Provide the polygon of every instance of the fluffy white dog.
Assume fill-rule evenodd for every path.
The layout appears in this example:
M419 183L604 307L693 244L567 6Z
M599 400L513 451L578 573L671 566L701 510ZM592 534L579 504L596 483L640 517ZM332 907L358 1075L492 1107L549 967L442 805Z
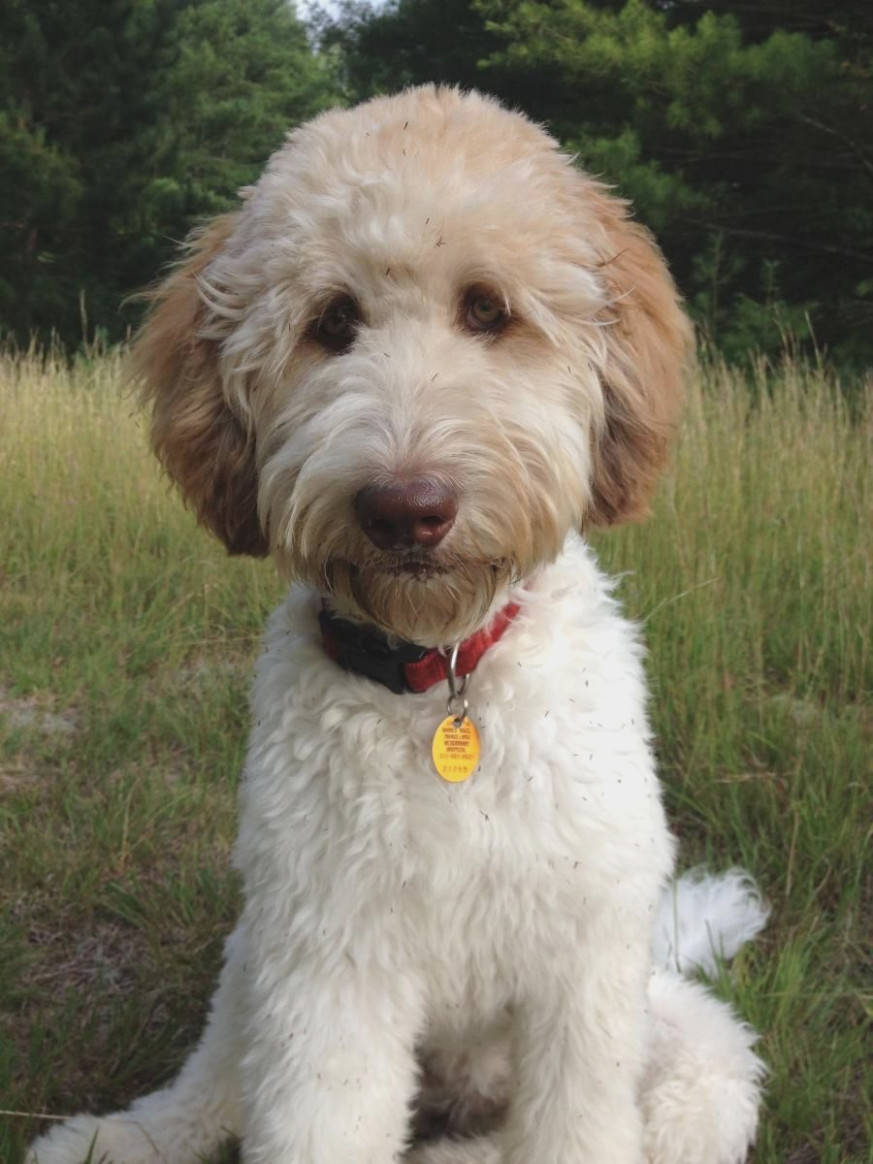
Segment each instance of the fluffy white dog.
M682 972L733 951L764 922L760 899L740 874L669 887L675 855L654 772L638 635L622 617L579 531L643 514L675 419L689 330L658 248L605 187L579 171L541 128L479 95L428 87L326 114L293 133L239 206L196 237L185 261L163 285L136 349L160 458L204 523L235 552L270 554L297 585L270 620L257 670L236 857L246 895L202 1041L173 1083L115 1116L74 1118L32 1145L28 1160L45 1164L108 1159L120 1164L194 1164L230 1135L240 1136L245 1164L642 1164L736 1164L755 1135L761 1071L752 1032Z

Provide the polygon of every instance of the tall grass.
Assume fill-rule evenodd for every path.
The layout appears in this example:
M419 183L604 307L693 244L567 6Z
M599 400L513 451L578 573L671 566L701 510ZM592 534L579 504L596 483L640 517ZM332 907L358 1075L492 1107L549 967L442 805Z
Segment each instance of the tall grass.
M851 416L837 385L821 370L788 363L775 372L762 364L751 381L739 379L724 367L713 366L691 391L673 471L664 482L651 522L602 539L602 556L611 570L628 572L623 585L627 606L646 626L653 696L652 711L674 824L683 840L686 860L741 863L757 874L774 908L768 935L737 969L733 989L741 1011L764 1033L763 1051L773 1073L756 1160L832 1164L873 1160L873 1057L871 1051L873 868L870 861L873 790L873 385L868 384Z
M141 422L120 390L119 358L112 354L68 366L53 358L0 356L0 1109L54 1114L119 1105L169 1076L196 1035L236 900L228 868L236 777L245 735L247 671L265 613L280 592L268 565L228 559L172 497L146 451ZM712 365L691 389L674 462L648 523L598 536L598 549L649 640L653 716L672 820L682 840L684 863L745 864L757 874L774 908L768 932L725 973L719 987L759 1029L772 1076L755 1160L769 1164L859 1164L873 1161L873 1065L871 1061L873 876L870 859L873 758L873 385L855 399L852 416L827 372L789 363L775 372L761 365L750 381ZM0 1114L0 1160L14 1162L40 1121Z

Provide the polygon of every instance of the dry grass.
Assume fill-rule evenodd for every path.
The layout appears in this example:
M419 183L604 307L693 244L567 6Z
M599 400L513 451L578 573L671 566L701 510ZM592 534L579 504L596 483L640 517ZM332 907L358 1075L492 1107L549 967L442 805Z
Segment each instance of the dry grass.
M67 366L54 359L0 357L0 862L0 1106L7 1110L59 1113L116 1106L167 1078L196 1036L237 897L228 867L237 774L245 735L247 671L265 614L280 591L268 565L227 559L172 498L147 453L141 426L120 390L119 359L112 354ZM873 1161L873 1067L869 1055L873 989L869 938L873 916L870 851L873 695L873 386L856 394L852 416L826 373L789 364L775 375L762 367L750 381L711 367L691 394L675 464L649 523L598 538L598 549L622 580L625 603L647 626L656 731L672 819L682 839L685 863L745 864L758 875L775 909L767 934L724 975L720 988L760 1030L772 1077L756 1161L843 1164ZM37 1121L0 1116L0 1159L15 1162Z

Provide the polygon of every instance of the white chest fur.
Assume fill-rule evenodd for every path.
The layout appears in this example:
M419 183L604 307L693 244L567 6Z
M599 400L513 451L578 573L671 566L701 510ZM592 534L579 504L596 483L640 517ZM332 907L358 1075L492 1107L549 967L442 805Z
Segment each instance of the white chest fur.
M435 976L438 962L487 963L507 976L519 943L541 955L544 942L584 939L585 920L606 901L653 901L671 869L672 847L663 816L648 741L640 650L632 627L622 619L588 550L574 538L558 561L520 594L522 612L505 636L484 655L470 683L471 710L483 741L480 767L466 783L451 786L438 778L430 759L430 738L445 709L446 692L441 685L423 694L396 696L368 679L344 673L324 654L318 635L315 596L294 592L270 619L255 682L252 738L244 786L238 860L250 896L256 896L264 925L309 944L315 936L353 946L352 934L366 932L366 917L387 912L389 931L400 944L414 943Z

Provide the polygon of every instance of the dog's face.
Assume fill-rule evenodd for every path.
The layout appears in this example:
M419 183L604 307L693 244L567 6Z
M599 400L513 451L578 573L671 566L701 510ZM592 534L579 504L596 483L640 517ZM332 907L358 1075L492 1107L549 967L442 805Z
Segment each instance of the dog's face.
M449 644L471 633L509 586L555 556L571 528L641 515L663 459L678 401L688 329L661 257L644 230L627 220L625 206L572 166L543 131L484 97L428 87L323 116L292 134L237 211L218 219L193 241L187 261L161 287L134 354L153 410L153 443L200 518L234 552L273 553L283 571L320 589L340 612L424 645Z

